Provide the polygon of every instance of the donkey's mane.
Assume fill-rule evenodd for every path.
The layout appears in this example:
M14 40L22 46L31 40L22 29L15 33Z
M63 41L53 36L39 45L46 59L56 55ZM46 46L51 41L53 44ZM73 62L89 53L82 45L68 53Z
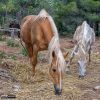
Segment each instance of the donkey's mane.
M54 52L57 58L57 62L59 70L62 70L63 71L65 67L65 62L64 58L60 49L59 38L59 37L58 33L57 28L52 17L43 9L42 9L38 15L36 19L37 20L39 18L44 18L42 19L48 18L49 21L51 25L52 30L54 35L51 40L49 44L48 49L49 53L48 51L49 63L51 64L53 59L52 54Z

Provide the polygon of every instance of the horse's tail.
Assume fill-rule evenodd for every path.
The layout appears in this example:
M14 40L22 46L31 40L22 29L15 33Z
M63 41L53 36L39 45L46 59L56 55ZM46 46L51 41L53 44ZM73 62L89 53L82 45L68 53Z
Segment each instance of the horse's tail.
M17 32L17 35L19 39L20 37L20 28Z
M20 42L26 53L27 53L27 50L25 46L24 46L22 41L20 37Z

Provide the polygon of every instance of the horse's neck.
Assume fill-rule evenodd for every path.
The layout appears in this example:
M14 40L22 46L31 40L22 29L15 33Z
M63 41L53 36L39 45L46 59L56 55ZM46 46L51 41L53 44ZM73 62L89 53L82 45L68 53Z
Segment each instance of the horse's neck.
M54 37L54 33L53 32L52 27L51 27L49 22L48 19L45 19L45 23L44 21L40 23L41 29L42 27L44 37L46 42L49 44L53 37Z

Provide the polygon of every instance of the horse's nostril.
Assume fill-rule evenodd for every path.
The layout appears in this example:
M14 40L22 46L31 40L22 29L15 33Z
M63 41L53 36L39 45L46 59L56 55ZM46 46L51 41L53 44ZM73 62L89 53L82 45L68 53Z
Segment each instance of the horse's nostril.
M59 91L55 91L55 95L61 95L62 91L60 89Z
M54 73L55 71L56 73L56 69L52 69Z

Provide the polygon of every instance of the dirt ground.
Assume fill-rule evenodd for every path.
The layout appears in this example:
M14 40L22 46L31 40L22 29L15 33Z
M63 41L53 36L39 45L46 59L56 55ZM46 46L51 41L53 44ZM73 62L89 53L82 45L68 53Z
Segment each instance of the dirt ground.
M0 41L0 52L4 52L5 54L5 56L1 58L0 59L0 69L2 73L6 73L4 75L0 75L0 94L1 98L0 99L2 100L2 96L12 94L16 96L16 99L14 100L100 100L100 90L95 90L94 87L96 86L100 86L100 38L97 38L96 41L92 47L92 52L91 59L92 59L91 63L87 65L87 74L84 79L80 79L79 80L78 75L77 58L74 58L74 59L71 66L71 74L64 74L63 84L63 88L62 95L60 96L56 96L54 93L53 85L52 80L49 74L49 65L47 59L47 51L40 52L38 58L38 63L36 67L36 73L34 77L32 75L32 66L30 65L28 57L23 56L21 52L21 50L22 48L18 39L14 40L15 42L19 44L19 46L17 47L13 47L7 46L7 42L8 36L5 41ZM61 48L63 52L69 51L69 56L73 46L74 46L71 38L61 38L60 40ZM10 100L12 99L7 99Z

